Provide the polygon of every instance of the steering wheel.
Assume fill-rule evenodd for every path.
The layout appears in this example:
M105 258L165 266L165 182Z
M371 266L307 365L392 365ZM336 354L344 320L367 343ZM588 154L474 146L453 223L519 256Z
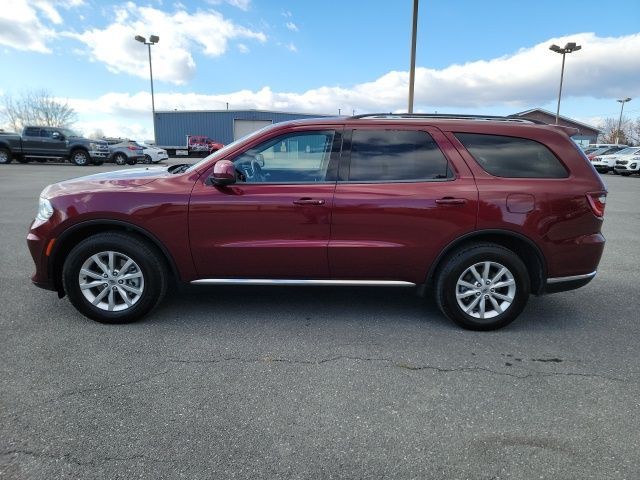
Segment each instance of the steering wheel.
M263 174L261 166L264 165L264 160L260 158L262 156L260 155L244 161L238 165L238 170L243 177L245 182L254 183L260 182L264 181L265 175Z

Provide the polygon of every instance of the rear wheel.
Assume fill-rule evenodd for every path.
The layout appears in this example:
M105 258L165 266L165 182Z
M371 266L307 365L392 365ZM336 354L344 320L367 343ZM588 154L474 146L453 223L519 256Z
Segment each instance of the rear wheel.
M132 322L142 317L156 307L165 295L168 279L168 273L162 258L156 249L137 237L120 233L114 232L94 235L79 243L69 254L64 264L62 276L64 288L72 304L84 315L99 322L113 324Z
M150 155L146 154L145 153L143 163L146 164L150 164L152 163L152 159Z
M76 150L71 153L70 162L77 166L87 166L90 161L90 157L87 151L81 150Z
M526 305L530 292L530 281L526 267L520 258L511 251L501 246L493 244L476 244L458 251L447 259L436 280L436 300L439 307L446 316L464 328L474 330L494 330L508 325L519 315Z
M4 148L0 148L0 164L6 164L10 163L14 159L13 158L9 150Z
M114 157L114 162L118 165L125 165L127 162L127 158L124 154L120 153L117 153Z
M127 157L126 163L129 165L134 165L138 163L138 161L136 157L129 157L128 159Z

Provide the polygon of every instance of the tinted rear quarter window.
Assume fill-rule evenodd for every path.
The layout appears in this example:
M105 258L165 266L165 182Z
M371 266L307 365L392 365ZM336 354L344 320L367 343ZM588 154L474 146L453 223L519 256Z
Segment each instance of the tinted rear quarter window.
M483 169L492 175L500 177L521 178L566 178L568 174L567 170L553 153L545 146L538 142L524 138L483 134L455 133L456 138L460 141Z
M419 181L449 178L450 173L446 159L434 140L427 132L411 130L354 130L352 136L349 181L357 182Z

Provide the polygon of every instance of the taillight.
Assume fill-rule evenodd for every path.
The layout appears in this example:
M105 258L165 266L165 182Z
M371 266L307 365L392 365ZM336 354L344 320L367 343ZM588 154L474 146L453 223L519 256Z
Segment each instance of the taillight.
M137 151L139 148L140 147L132 146L128 146L127 148L132 151Z
M591 192L586 195L589 202L591 208L595 216L602 218L604 214L606 204L606 200L607 192Z

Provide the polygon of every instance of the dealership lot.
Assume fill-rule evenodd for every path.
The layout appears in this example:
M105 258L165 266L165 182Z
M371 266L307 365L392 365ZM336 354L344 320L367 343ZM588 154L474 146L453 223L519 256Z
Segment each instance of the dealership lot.
M605 176L609 194L604 231L608 242L597 279L581 290L533 299L518 320L504 330L486 333L465 332L444 319L431 300L418 299L410 290L350 288L189 288L175 293L146 320L132 325L106 326L86 320L63 298L31 286L32 263L25 244L26 231L35 211L38 194L46 184L80 175L123 167L76 167L68 164L0 166L0 373L0 478L479 478L640 478L640 391L639 328L637 302L640 256L636 241L640 234L640 177Z

